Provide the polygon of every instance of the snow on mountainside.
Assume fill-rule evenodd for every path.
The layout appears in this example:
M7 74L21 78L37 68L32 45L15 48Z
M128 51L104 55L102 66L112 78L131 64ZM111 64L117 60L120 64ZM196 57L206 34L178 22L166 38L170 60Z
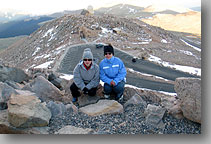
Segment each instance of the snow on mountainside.
M135 18L145 22L151 25L160 27L166 30L169 30L181 32L185 32L198 34L200 37L201 33L201 12L194 11L190 9L177 6L165 5L151 5L147 7L136 7L131 5L125 4L121 4L110 7L97 9L95 14L101 13L112 14L116 16L124 17L129 18Z
M1 51L0 56L1 59L13 65L26 69L33 67L36 67L42 64L45 64L52 68L55 64L65 52L68 47L73 45L85 43L111 43L114 47L138 58L142 58L157 62L155 59L160 59L158 64L165 65L163 64L186 66L197 68L201 69L201 52L196 50L181 40L181 37L157 27L154 27L147 24L136 19L120 18L109 15L98 16L90 15L66 15L46 23L40 28L29 36L20 42L15 44L4 51ZM195 70L198 72L201 70Z

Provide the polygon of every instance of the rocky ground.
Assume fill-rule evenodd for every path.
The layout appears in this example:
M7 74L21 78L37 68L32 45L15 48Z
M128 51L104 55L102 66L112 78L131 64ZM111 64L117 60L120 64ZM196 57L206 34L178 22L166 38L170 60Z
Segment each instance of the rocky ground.
M49 128L49 133L53 134L54 133L58 131L60 129L68 125L69 125L85 129L92 129L91 135L92 134L201 134L201 125L197 123L195 123L185 118L181 119L178 119L167 113L163 116L162 121L161 127L147 124L145 118L144 114L145 110L144 106L141 104L137 105L129 105L124 109L124 113L120 114L108 114L92 117L89 116L83 113L74 114L72 110L68 110L63 117L59 116L60 117L52 117L49 124L50 130ZM152 102L148 101L147 104L152 104L159 105L158 103L156 104Z
M91 97L83 94L80 96L77 104L71 102L72 98L69 87L73 80L60 79L60 74L55 74L52 78L52 71L45 69L34 69L30 75L17 68L11 68L1 65L0 69L0 73L4 77L0 77L0 133L20 133L43 134L97 134L201 134L201 92L200 79L196 78L185 78L177 79L174 85L177 95L171 95L166 93L126 86L125 88L123 101L105 100L103 96L103 90L102 86L99 86L96 97ZM13 76L15 72L17 76Z

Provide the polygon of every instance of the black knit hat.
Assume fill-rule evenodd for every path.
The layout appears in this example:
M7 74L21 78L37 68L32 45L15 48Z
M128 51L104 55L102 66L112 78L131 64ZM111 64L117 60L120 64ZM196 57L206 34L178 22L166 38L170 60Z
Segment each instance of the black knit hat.
M114 50L112 45L111 44L107 44L109 45L104 46L104 56L107 52L111 52L114 56Z

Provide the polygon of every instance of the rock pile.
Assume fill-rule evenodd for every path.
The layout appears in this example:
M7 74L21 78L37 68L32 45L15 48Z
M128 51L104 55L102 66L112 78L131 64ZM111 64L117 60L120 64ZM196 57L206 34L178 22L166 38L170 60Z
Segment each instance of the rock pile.
M199 123L201 123L201 106L200 79L180 78L176 80L175 88L179 96L177 97L152 91L143 90L126 87L124 95L124 102L120 103L113 100L106 100L102 99L102 86L99 86L96 97L89 98L88 96L82 95L78 101L82 101L76 106L71 101L72 97L69 91L69 86L72 82L62 79L64 82L61 81L55 85L48 80L48 77L53 73L43 73L39 75L36 72L32 75L27 74L19 68L17 77L24 75L19 82L9 79L1 80L0 85L0 133L41 134L47 134L51 133L58 134L99 134L99 132L95 129L79 127L68 124L57 125L57 131L51 131L55 125L48 124L56 118L67 119L67 111L72 120L76 116L82 114L89 118L107 115L116 115L124 113L127 108L132 105L135 105L143 107L144 112L140 113L144 118L142 122L146 125L158 129L163 129L167 125L163 122L166 112L177 118L183 118L183 116L192 121ZM55 74L55 79L60 78L59 74ZM5 75L10 74L10 70L4 73ZM7 69L2 64L1 69ZM61 85L66 82L68 85ZM13 85L8 85L8 81ZM11 67L11 70L16 69ZM27 76L27 81L24 80ZM151 101L151 103L147 102ZM122 125L124 125L123 121Z

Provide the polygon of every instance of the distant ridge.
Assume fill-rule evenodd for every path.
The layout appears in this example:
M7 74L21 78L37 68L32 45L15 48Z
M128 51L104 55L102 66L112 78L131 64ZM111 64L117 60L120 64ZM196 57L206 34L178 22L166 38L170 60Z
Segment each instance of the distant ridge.
M39 23L41 23L41 22L53 19L52 17L42 16L44 17L39 17L27 19L17 21L13 21L6 23L0 24L0 38L5 38L18 36L25 35L29 35L40 27Z
M195 11L201 12L201 7L191 7L193 8L189 8Z
M142 11L147 12L159 12L169 10L176 11L174 12L182 13L192 11L192 10L187 8L176 6L166 5L162 5L164 4L160 5L156 4L157 5L151 5L147 7Z

